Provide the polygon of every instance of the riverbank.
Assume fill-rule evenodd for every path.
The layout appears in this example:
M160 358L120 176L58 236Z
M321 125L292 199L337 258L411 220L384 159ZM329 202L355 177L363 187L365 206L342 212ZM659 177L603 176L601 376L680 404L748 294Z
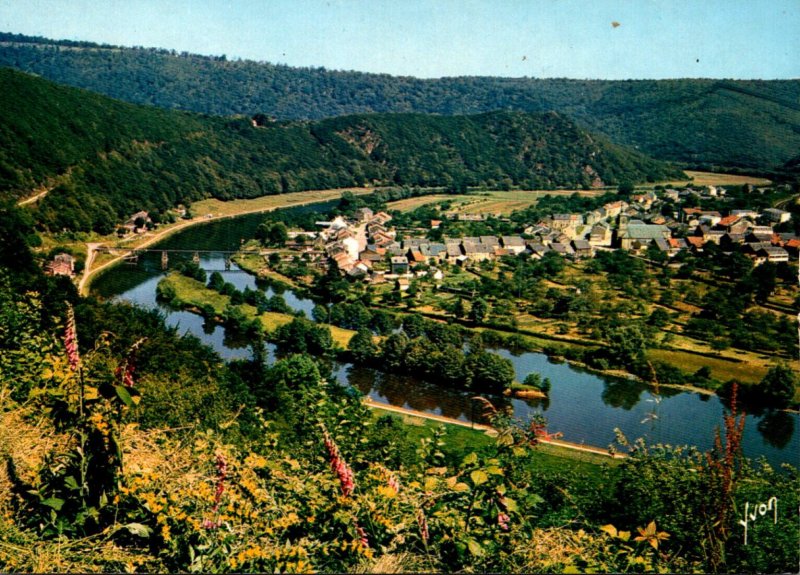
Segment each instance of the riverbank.
M115 246L119 245L126 250L144 249L166 239L176 233L194 226L246 215L269 212L279 209L308 205L338 199L347 190L356 195L363 195L375 192L379 188L341 188L343 189L320 190L282 194L249 199L233 200L226 202L214 199L204 200L191 205L189 211L195 215L190 219L161 226L157 232L145 234L123 244L117 241L115 236L108 237L104 242L87 243L87 257L84 271L78 283L78 290L81 295L87 295L92 281L102 272L123 261L124 255L113 257L96 268L92 267L99 247L113 242Z
M366 396L362 402L370 408L450 425L461 426L482 434L496 435L497 432L492 426L466 421L392 405L373 400ZM565 441L557 439L539 438L540 443L562 450L574 451L612 459L622 459L626 456L621 453L614 453L595 447ZM562 457L571 458L568 454L562 453Z

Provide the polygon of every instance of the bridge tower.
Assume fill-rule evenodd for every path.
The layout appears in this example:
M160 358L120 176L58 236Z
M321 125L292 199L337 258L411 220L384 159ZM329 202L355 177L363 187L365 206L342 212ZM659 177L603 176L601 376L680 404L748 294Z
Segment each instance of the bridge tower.
M161 266L162 270L166 270L168 267L168 253L166 250L162 252L161 261Z
M231 256L228 256L225 260L225 269L226 271L230 271L231 267Z
M199 266L200 260L199 252L194 252L193 258L193 262Z

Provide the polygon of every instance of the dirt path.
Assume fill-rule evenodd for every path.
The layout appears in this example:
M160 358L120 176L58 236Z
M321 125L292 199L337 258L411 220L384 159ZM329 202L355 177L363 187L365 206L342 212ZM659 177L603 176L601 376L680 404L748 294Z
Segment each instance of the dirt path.
M375 401L367 397L363 399L365 405L383 410L448 424L456 425L482 431L488 434L497 433L491 426L456 419L444 416L413 410ZM617 453L612 455L606 450L596 447L583 445L555 439L547 439L539 438L541 443L612 458L624 458L625 454Z
M51 189L45 189L45 190L33 196L23 200L17 202L17 206L24 206L31 203L35 202L46 195Z

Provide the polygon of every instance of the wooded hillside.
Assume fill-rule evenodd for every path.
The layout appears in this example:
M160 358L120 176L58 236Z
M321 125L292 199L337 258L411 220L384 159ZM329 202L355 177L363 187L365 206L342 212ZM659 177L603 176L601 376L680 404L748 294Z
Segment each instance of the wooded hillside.
M764 170L780 166L800 150L800 81L738 81L703 79L685 79L650 81L617 81L517 78L462 77L427 80L312 68L295 68L251 61L228 61L225 56L207 57L165 50L102 46L85 42L62 42L11 34L0 34L0 64L131 102L217 115L268 113L280 119L313 119L358 113L387 112L413 112L449 115L472 114L496 110L535 112L557 111L575 119L582 127L605 135L615 143L632 146L659 159L680 161L692 166L708 167L716 165Z
M559 114L490 113L472 116L358 115L311 122L295 121L269 122L256 126L249 117L211 117L128 104L6 69L0 69L0 81L5 89L0 94L0 195L13 198L28 196L38 186L53 188L38 205L38 220L44 228L111 232L119 220L139 210L161 211L177 205L209 197L233 199L304 190L368 185L443 186L454 190L470 186L541 188L576 188L686 176L669 165L587 133Z

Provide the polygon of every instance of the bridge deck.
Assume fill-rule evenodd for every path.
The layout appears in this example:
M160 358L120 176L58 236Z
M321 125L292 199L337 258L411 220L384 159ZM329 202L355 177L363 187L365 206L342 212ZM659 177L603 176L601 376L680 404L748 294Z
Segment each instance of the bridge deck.
M113 252L117 253L122 252L141 254L142 253L157 253L161 254L165 253L169 254L173 253L198 254L225 254L262 255L266 253L258 250L207 250L181 249L131 248L98 247L95 251L108 253Z

